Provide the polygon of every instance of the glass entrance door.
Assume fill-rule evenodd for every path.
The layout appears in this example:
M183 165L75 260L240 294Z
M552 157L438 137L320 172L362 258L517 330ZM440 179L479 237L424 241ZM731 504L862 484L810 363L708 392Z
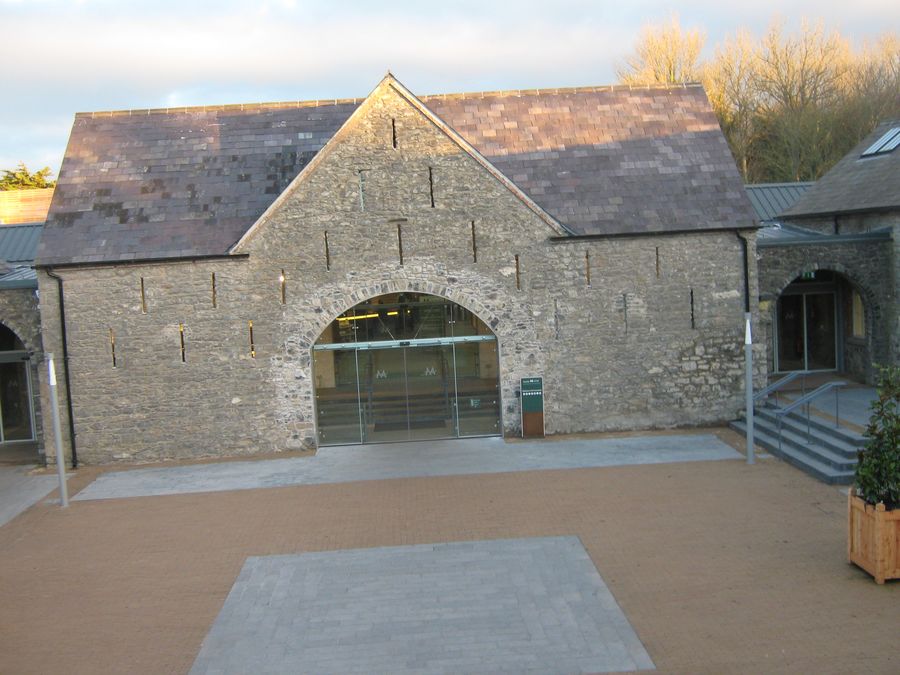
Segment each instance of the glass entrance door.
M345 312L327 327L312 349L316 396L318 436L320 445L417 440L501 434L500 397L497 341L492 331L475 314L441 297L419 293L399 293L372 298Z
M835 294L832 292L812 293L785 294L778 300L777 355L777 371L784 372L799 370L832 370L836 368L836 309Z

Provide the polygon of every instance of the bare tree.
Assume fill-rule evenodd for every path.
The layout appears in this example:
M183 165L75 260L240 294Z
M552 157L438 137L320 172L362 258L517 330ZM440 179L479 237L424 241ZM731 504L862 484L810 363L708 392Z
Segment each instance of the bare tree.
M650 25L644 27L635 47L635 52L626 59L623 65L616 70L621 83L635 85L658 84L676 84L699 80L700 72L700 54L705 42L705 34L697 28L682 32L677 16L673 16L668 24L660 26Z
M774 182L818 179L882 120L900 118L900 41L895 33L888 33L876 42L854 52L838 33L826 33L821 24L803 23L799 31L786 35L781 24L775 24L759 41L742 32L720 44L709 63L699 61L704 39L701 30L683 31L675 17L666 26L645 26L632 54L616 72L623 84L672 84L701 79L743 177L749 182Z
M858 142L882 120L900 117L900 40L894 34L886 34L873 44L865 45L849 67L843 87L844 98L839 111L839 122L847 150Z
M742 175L749 180L751 175L751 155L757 134L756 123L761 105L761 95L756 85L759 77L759 65L757 49L748 33L740 31L733 39L729 39L717 49L714 58L703 70L703 83L713 108L717 115Z
M757 85L761 98L761 106L759 158L763 172L776 181L816 180L833 165L836 144L834 116L842 94L842 87L850 62L850 51L845 41L836 33L826 35L821 25L811 25L804 22L799 33L793 36L785 36L780 25L774 25L763 39L760 48Z

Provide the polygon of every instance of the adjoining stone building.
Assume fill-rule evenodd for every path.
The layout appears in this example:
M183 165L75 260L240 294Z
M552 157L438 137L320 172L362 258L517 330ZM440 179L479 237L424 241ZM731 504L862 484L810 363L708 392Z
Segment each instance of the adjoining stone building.
M874 383L877 364L900 364L900 314L897 295L900 288L900 147L900 119L885 121L817 182L804 187L802 194L790 194L791 205L778 212L779 227L762 228L758 239L760 307L761 320L768 335L768 363L773 374L796 370L839 371L863 382ZM760 193L751 199L763 198L763 186L756 186ZM769 196L774 192L771 185L764 195ZM773 186L796 191L798 187Z
M32 266L53 192L51 188L7 191L0 192L0 461L24 461L43 462L42 425L38 371L42 350L37 278Z
M366 99L80 114L76 118L37 259L44 349L68 356L71 409L78 459L91 463L269 452L327 444L520 433L520 378L543 377L546 432L556 433L697 425L732 419L743 405L743 313L756 310L756 224L732 157L702 88L579 88L416 97L389 74Z

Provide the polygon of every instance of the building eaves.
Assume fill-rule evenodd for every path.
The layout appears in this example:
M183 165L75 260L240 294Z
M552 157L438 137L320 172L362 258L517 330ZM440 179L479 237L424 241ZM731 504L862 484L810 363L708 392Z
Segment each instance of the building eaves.
M0 290L4 290L28 288L32 288L36 289L38 286L36 273L33 267L26 266L19 266L9 271L4 274L0 275Z
M843 234L826 234L790 225L777 225L760 228L757 243L757 248L770 248L787 246L827 245L853 243L878 243L891 240L892 236L891 228L881 228L870 232Z

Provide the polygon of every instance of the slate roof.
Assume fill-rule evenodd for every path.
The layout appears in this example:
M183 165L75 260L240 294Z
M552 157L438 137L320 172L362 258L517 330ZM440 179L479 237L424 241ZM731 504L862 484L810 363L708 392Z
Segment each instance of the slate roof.
M794 182L790 183L746 184L745 189L758 219L762 223L769 223L777 221L780 213L790 208L815 182Z
M77 114L38 257L38 265L197 256L225 254L346 120L361 101L351 100ZM753 227L754 215L723 135L700 85L668 88L586 88L424 96L422 102L473 146L532 199L575 234L610 234L745 227Z
M890 128L900 126L900 118L883 122L876 129L845 156L792 206L783 212L783 217L798 217L896 209L900 208L900 149L884 154L862 157L862 153Z

